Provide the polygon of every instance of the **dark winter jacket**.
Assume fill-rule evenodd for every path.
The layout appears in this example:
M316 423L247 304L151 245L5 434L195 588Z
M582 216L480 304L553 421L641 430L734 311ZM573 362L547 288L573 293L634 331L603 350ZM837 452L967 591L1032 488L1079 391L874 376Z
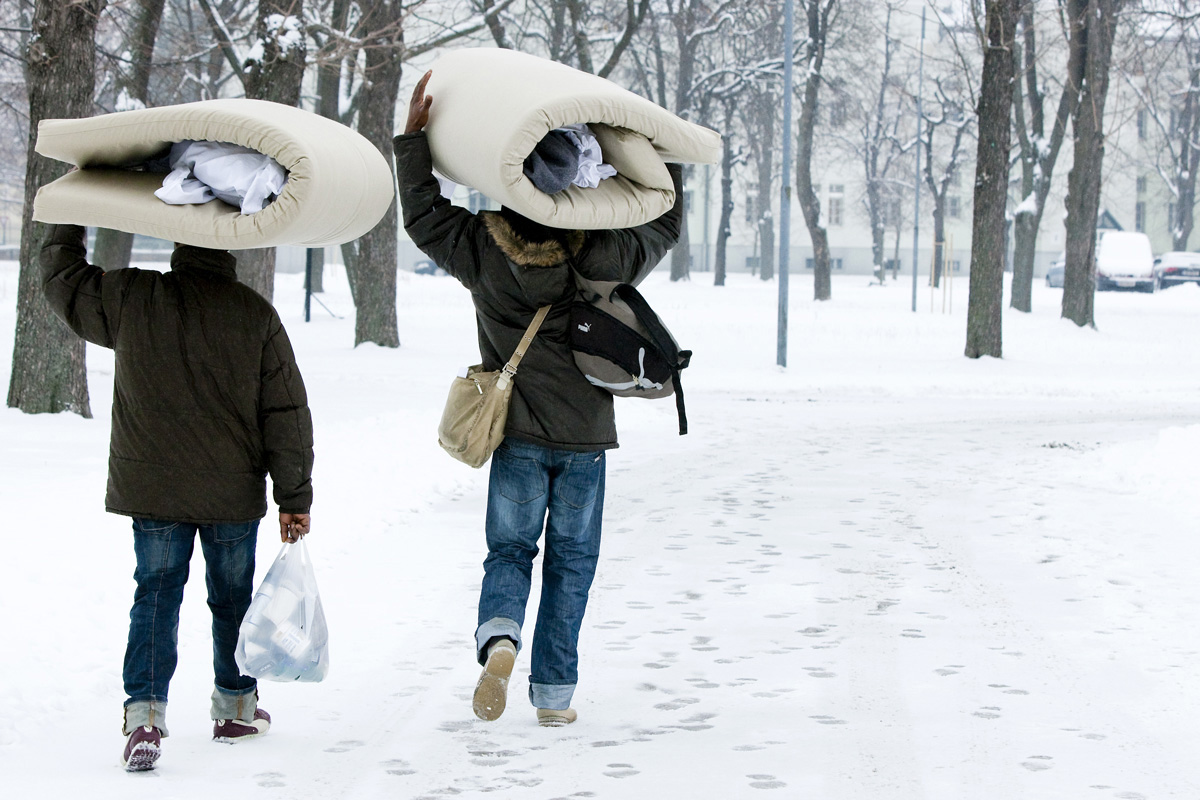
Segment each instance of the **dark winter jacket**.
M105 272L87 263L83 227L60 225L52 227L41 253L43 285L51 307L76 333L89 341L115 350L115 379L106 506L110 512L145 518L202 523L250 521L266 514L265 475L270 472L280 512L307 513L311 506L312 426L304 386L288 337L272 305L236 279L234 257L228 252L185 246L175 248L169 274L131 268Z
M471 291L476 311L479 344L484 370L499 370L509 359L539 306L554 305L520 365L510 403L505 435L549 448L582 452L618 447L612 394L590 384L576 367L568 342L569 305L575 291L570 264L587 278L638 284L679 239L683 197L681 171L677 165L669 166L677 190L675 205L658 219L631 229L595 231L561 231L561 238L534 242L518 234L503 213L483 212L476 216L441 197L424 131L396 136L394 145L405 228L416 245Z

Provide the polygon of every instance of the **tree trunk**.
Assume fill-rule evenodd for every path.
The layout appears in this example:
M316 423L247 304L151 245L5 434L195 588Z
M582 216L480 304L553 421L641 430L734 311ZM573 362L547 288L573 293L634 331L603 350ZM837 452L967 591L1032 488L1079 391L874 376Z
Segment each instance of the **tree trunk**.
M730 234L732 216L734 209L732 190L732 172L734 156L732 145L733 119L734 105L728 101L725 108L725 130L722 139L721 188L721 209L717 231L714 270L714 286L724 286L727 267L727 245Z
M965 355L970 358L1002 356L1003 279L1005 258L1005 218L1009 164L1008 158L1011 137L1012 85L1015 69L1013 53L1015 28L1022 0L988 0L986 7L987 42L984 57L978 109L979 135L977 150L966 346Z
M124 44L130 59L127 70L119 70L116 82L117 111L150 106L148 94L153 51L166 0L135 0L131 4L131 23L128 27ZM102 228L97 230L93 251L94 263L108 270L127 268L130 261L134 234Z
M1109 80L1114 29L1123 0L1071 0L1068 4L1072 39L1079 37L1082 44L1083 81L1073 119L1074 143L1074 161L1068 177L1066 232L1066 255L1062 315L1079 326L1094 326L1095 264L1096 229L1104 152L1103 115Z
M945 234L945 193L934 196L932 218L933 216L933 247L930 282L934 288L939 288L944 268Z
M687 222L689 210L689 204L685 200L680 228L680 237L678 242L670 252L670 281L690 280L690 264L691 260L689 226ZM685 176L691 168L685 167Z
M757 113L753 114L757 129L754 136L757 173L756 213L759 238L759 273L761 281L772 280L775 276L775 253L774 224L772 208L774 178L774 144L776 99L771 93L765 93L757 99Z
M831 299L830 257L827 232L820 222L820 203L813 190L812 177L812 163L815 127L826 37L828 32L828 17L823 15L823 4L817 0L809 0L805 3L808 23L807 69L797 139L797 171L796 188L799 201L812 243L814 267L814 300L823 301ZM829 7L833 0L825 0Z
M54 0L39 0L34 9L33 33L26 57L26 80L29 96L29 132L20 253L16 327L7 405L29 413L56 413L70 410L90 419L91 415L86 375L84 342L51 313L43 292L38 256L47 228L32 220L33 200L38 188L67 173L68 165L38 155L34 150L38 124L42 119L90 117L93 110L95 34L97 19L107 0L65 3Z
M362 30L386 35L375 38L366 50L366 75L358 121L358 131L378 148L393 171L392 139L397 99L402 72L403 41L402 37L403 3L398 0L383 0L370 5L361 24ZM399 347L396 301L398 206L393 198L393 203L378 225L358 240L354 269L354 296L356 311L355 346L367 341L386 347Z
M257 35L263 46L261 60L247 62L244 77L245 95L249 98L276 102L298 107L306 61L305 41L303 35L294 40L286 38L289 24L302 24L303 16L302 0L260 0L258 7ZM267 300L272 302L276 254L275 248L242 250L237 253L237 272L239 280L257 291Z

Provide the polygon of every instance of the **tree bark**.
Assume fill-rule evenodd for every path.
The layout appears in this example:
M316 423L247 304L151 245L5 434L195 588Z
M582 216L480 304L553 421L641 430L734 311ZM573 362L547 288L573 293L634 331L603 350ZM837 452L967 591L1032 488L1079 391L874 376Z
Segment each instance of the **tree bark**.
M1014 60L1015 28L1022 0L988 0L986 6L987 41L984 56L978 109L979 131L974 192L971 266L965 355L970 358L1002 357L1002 319L1007 189L1011 132L1012 84L1015 68Z
M17 319L7 405L29 413L56 413L70 410L88 419L91 415L86 375L85 343L52 314L43 292L38 257L47 228L32 220L33 199L38 189L67 172L67 165L41 156L34 151L38 124L42 119L90 117L93 109L95 33L97 19L107 0L90 0L68 3L53 0L39 0L34 8L33 33L26 56L26 81L29 94L29 131L18 284Z
M734 106L733 101L725 101L724 132L722 139L721 185L721 209L717 233L714 263L714 286L725 286L727 266L727 245L731 230L731 222L734 205L732 193L732 173L734 154L732 143Z
M366 75L358 121L358 131L378 148L394 173L392 146L394 120L403 64L402 23L404 12L402 0L379 0L367 6L360 27L372 41L366 49ZM368 341L384 347L399 347L396 301L398 207L394 198L392 205L379 223L359 240L354 265L354 298L356 310L355 346Z
M806 0L805 5L808 24L808 39L805 62L807 66L797 140L797 171L796 186L798 198L812 244L814 267L814 299L820 301L831 300L830 256L827 231L820 223L820 203L813 189L812 178L812 164L815 128L826 41L828 36L829 18L838 0Z
M131 21L127 29L125 48L130 53L130 61L127 70L117 72L116 89L119 106L122 100L146 107L150 106L148 94L153 51L166 0L135 0L131 4ZM93 262L107 270L129 267L134 235L127 232L101 228L96 231L93 253Z
M755 158L757 177L757 190L755 215L759 242L759 278L765 281L775 279L775 252L774 223L772 209L775 175L774 170L776 114L779 99L772 93L767 91L759 94L753 102L753 109L750 116L753 121L753 132L749 139Z
M256 30L263 47L262 59L246 63L244 75L244 87L247 98L271 101L298 107L306 61L305 39L302 35L296 43L283 38L287 29L275 27L271 19L276 16L289 20L303 21L302 0L260 0ZM272 302L276 254L275 248L260 248L237 252L237 271L239 280L257 291L267 300Z
M1083 80L1073 118L1074 146L1074 161L1068 177L1066 232L1066 253L1062 315L1079 326L1095 327L1094 310L1096 229L1104 152L1103 116L1109 80L1114 30L1123 0L1067 0L1071 38L1080 42Z
M1032 288L1037 238L1050 190L1057 158L1064 140L1068 123L1074 111L1081 79L1080 49L1073 44L1069 48L1067 74L1054 118L1049 142L1044 144L1044 96L1037 72L1037 63L1042 54L1038 51L1032 1L1023 8L1023 38L1024 80L1014 80L1016 127L1020 143L1022 172L1022 199L1033 198L1034 208L1016 213L1014 223L1013 276L1010 307L1028 313L1032 306ZM1029 125L1025 123L1023 106L1026 100L1030 108Z

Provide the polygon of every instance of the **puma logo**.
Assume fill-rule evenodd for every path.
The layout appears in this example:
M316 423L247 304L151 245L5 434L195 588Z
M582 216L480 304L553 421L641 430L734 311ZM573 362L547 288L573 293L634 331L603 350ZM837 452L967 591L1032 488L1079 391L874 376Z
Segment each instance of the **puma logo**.
M582 324L578 324L577 327L581 332L586 333L590 332L591 323L584 323Z

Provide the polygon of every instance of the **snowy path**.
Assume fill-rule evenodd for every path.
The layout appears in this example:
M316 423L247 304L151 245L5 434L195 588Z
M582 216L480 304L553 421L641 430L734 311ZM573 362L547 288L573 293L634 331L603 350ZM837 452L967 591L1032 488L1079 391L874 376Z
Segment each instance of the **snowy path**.
M0 682L0 774L7 792L117 799L147 788L162 797L433 798L814 798L818 800L1158 799L1200 797L1196 720L1200 714L1196 491L1171 465L1195 467L1200 446L1200 357L1187 352L1171 362L1152 348L1165 337L1199 333L1200 292L1111 296L1107 334L1067 332L1050 315L1012 320L1004 362L962 363L960 320L879 310L880 294L837 283L843 306L794 311L797 363L786 375L742 355L740 347L772 326L750 310L770 297L754 282L735 283L721 301L744 309L745 329L707 332L711 287L654 285L648 293L683 341L708 356L689 371L689 437L674 436L672 404L621 404L622 448L610 455L605 544L583 634L577 725L538 729L525 697L528 663L519 657L507 713L494 724L474 720L468 703L478 670L470 654L480 567L485 476L450 462L429 440L448 373L473 344L463 294L447 282L415 281L401 287L404 348L394 353L344 346L352 320L322 320L309 327L288 316L318 420L318 502L311 544L334 636L331 679L319 685L263 685L263 702L277 722L269 737L234 748L208 742L209 639L197 560L183 608L180 668L172 685L171 736L158 772L130 777L119 770L120 665L132 569L126 520L100 513L112 365L101 351L88 351L96 422L1 414L0 498L12 513L0 578L0 600L16 643ZM279 548L266 534L258 546L261 573ZM1046 332L1066 340L1074 365L1047 343ZM0 330L11 336L11 295L0 316ZM1155 316L1139 316L1142 302L1159 302Z

